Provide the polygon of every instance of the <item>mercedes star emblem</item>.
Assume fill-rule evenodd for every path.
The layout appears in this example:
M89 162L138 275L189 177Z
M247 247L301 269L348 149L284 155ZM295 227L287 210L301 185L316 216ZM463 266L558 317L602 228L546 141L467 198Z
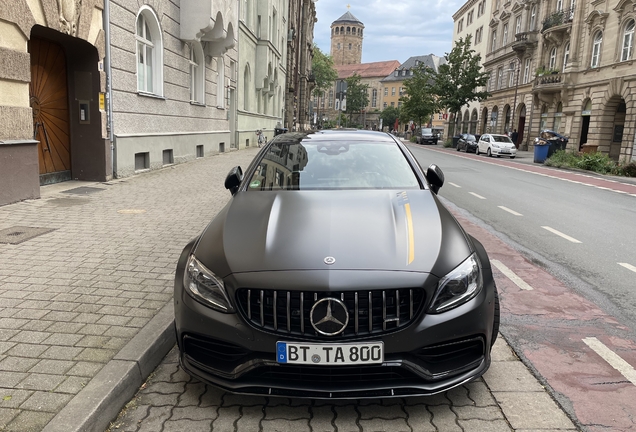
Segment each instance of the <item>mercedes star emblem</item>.
M324 261L325 264L330 265L334 264L336 260L334 259L336 258L332 257L329 256L325 258Z
M342 333L348 324L349 316L346 305L342 301L335 298L328 297L317 301L313 306L310 312L310 322L314 329L320 334L328 336L333 336Z

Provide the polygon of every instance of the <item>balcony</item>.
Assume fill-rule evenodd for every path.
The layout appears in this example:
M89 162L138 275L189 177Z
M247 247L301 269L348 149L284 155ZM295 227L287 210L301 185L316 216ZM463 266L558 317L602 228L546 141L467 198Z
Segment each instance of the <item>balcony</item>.
M531 31L529 32L517 33L515 36L515 40L512 44L512 50L516 52L519 57L521 57L527 53L525 52L531 52L537 46L538 42L538 31Z
M533 84L533 93L540 100L547 103L551 103L554 95L563 91L568 87L569 78L569 74L556 71L537 75Z
M563 10L555 12L550 15L543 21L541 33L544 33L549 30L561 26L571 24L574 17L575 8L570 8L572 9Z

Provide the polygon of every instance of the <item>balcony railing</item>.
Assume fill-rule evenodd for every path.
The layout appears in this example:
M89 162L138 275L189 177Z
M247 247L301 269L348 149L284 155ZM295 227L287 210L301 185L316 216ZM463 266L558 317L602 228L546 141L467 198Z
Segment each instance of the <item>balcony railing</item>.
M543 26L541 31L542 33L549 29L553 27L572 22L574 17L575 8L570 9L558 11L550 15L543 21L542 26Z
M537 85L556 84L561 83L562 79L562 74L557 72L553 72L545 75L541 75L537 76Z

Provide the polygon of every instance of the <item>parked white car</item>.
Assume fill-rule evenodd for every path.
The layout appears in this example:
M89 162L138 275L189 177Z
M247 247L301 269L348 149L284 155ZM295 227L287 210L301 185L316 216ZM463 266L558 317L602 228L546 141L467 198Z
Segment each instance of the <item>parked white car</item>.
M512 141L507 135L491 134L482 134L479 140L476 151L477 155L484 153L490 156L509 156L511 159L515 158L517 151L516 147Z

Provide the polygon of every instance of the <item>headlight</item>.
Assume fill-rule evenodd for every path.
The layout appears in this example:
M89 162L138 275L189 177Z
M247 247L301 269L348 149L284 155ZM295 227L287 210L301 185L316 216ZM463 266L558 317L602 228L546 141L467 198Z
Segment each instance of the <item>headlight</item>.
M191 255L188 260L184 274L184 286L188 293L200 302L216 310L227 313L235 311L228 298L225 290L223 281Z
M445 276L439 281L435 296L429 310L430 313L438 313L446 311L465 303L476 296L481 290L483 286L483 282L481 266L476 254L473 253L470 257Z
M492 146L496 148L500 148L500 145L496 143L493 143Z

